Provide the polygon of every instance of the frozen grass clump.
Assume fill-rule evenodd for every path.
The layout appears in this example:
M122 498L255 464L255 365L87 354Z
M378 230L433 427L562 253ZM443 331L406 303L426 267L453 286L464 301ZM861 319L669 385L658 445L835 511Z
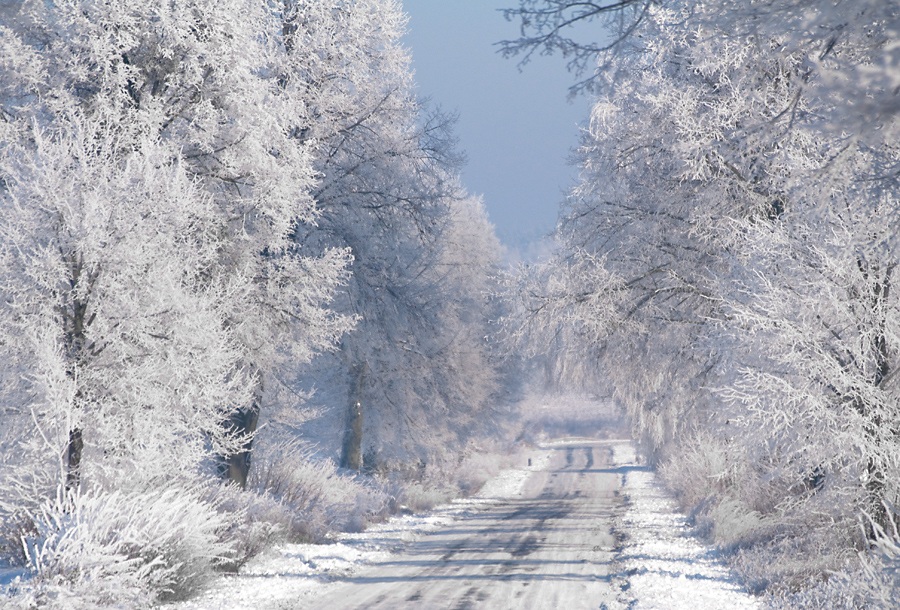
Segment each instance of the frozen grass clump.
M858 557L849 559L844 568L829 573L828 577L809 582L800 591L769 597L769 606L774 610L892 610L900 607L900 536L897 531L886 532L876 525L875 543L869 551L859 553Z
M19 551L31 578L11 587L10 593L19 607L66 608L87 608L107 606L142 607L161 601L185 598L201 586L217 566L233 554L232 544L222 537L232 526L233 515L218 511L216 506L203 497L204 489L169 488L161 490L122 492L60 492L31 514Z

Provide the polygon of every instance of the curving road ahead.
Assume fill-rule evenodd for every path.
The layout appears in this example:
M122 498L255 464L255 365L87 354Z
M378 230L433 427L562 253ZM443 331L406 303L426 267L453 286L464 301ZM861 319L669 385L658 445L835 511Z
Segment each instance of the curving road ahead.
M549 455L546 468L531 473L519 498L502 502L460 520L411 544L401 555L350 578L310 607L323 610L451 608L461 610L472 608L565 609L617 607L621 587L611 575L617 543L612 531L614 520L623 507L618 494L624 469L611 468L610 441L577 441L543 448Z

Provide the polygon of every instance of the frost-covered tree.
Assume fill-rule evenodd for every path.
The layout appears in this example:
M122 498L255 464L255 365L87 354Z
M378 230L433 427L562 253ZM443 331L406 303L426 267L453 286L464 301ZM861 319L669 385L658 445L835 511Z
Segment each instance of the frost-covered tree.
M485 220L471 209L455 177L457 158L453 151L449 118L437 113L427 114L414 95L408 52L398 42L406 21L397 1L369 0L353 2L288 3L284 14L292 68L284 82L287 90L299 89L307 100L307 130L299 136L315 142L314 166L323 176L313 195L322 213L315 226L299 227L295 239L306 248L348 248L352 254L351 279L335 306L358 319L356 330L342 339L340 353L329 358L330 387L342 387L347 406L343 465L358 468L365 452L387 459L427 453L437 447L482 408L493 387L490 365L469 377L462 353L472 354L471 363L482 362L485 341L470 329L485 326L485 309L463 312L461 304L473 298L460 278L464 269L475 285L492 272L498 245L486 238L476 241L468 256L451 243L460 229L452 218L471 213L472 234L490 233ZM453 250L453 268L445 261Z
M114 137L103 125L76 116L55 130L34 131L33 149L11 141L3 146L0 173L5 183L2 198L2 331L5 374L19 378L4 388L5 425L14 430L6 449L8 484L24 494L12 503L36 500L26 494L61 485L75 487L83 480L117 486L196 475L210 451L226 454L235 450L239 441L223 427L227 416L250 399L247 372L240 368L241 347L226 326L228 287L210 277L217 258L216 210L163 145L147 140L126 157L119 157Z
M743 264L727 306L729 322L718 345L728 380L721 393L737 423L739 444L764 464L768 474L804 492L809 486L825 489L818 494L842 498L833 506L842 517L850 508L867 512L881 526L888 527L886 506L896 505L900 495L896 482L900 440L897 433L900 400L896 380L899 312L894 287L898 253L892 225L898 212L896 197L880 189L864 188L859 193L849 188L840 197L847 207L830 211L826 216L803 209L778 222L764 222L738 228L745 240L739 253ZM762 448L778 457L759 455Z
M223 413L241 413L222 428L240 436L252 431L266 376L278 368L280 361L303 363L316 351L329 347L348 326L346 317L334 316L324 307L342 277L347 253L331 250L309 258L289 240L296 223L313 222L317 211L310 193L314 180L309 145L295 136L307 104L305 99L285 94L282 82L285 54L282 24L268 3L238 0L231 2L146 3L128 2L46 4L33 1L4 7L2 33L4 141L11 142L8 166L27 166L40 156L38 141L58 141L58 146L95 155L107 174L114 177L147 141L159 146L154 163L180 169L210 211L198 231L215 238L215 259L197 271L197 281L220 297L217 306L223 333L239 356L225 379L250 379L239 392L240 400L226 393L217 397ZM72 322L75 337L89 325L91 307L104 307L102 300L87 306L78 294ZM227 451L231 477L240 483L246 476L249 445L238 451ZM72 424L69 466L74 473L78 464L83 430ZM76 284L87 286L102 276L94 266L81 271L76 261ZM8 194L28 180L15 167L5 179ZM81 129L90 134L82 148L64 142ZM92 161L78 156L72 163L92 167ZM80 182L71 180L82 189L95 188L90 181ZM28 205L41 205L40 197L34 196Z
M561 249L555 262L538 270L524 292L524 308L534 316L530 326L562 337L571 351L594 354L598 361L610 363L603 375L611 376L639 426L659 446L692 421L687 415L697 404L696 394L711 366L708 356L692 349L717 313L721 296L716 279L730 272L727 219L764 217L781 213L784 189L778 185L779 157L765 141L743 142L740 146L731 138L746 125L767 120L776 114L779 103L792 95L791 62L782 58L754 53L753 48L677 27L682 15L657 9L644 19L638 39L622 41L598 81L605 92L592 111L591 123L578 152L582 178L562 208L557 236Z
M697 488L680 490L693 502L706 502L723 532L740 522L738 538L723 541L805 539L786 573L805 570L801 555L818 544L822 554L835 553L834 566L855 553L859 517L870 540L894 528L893 508L897 502L898 425L896 307L897 149L891 136L897 124L891 80L898 4L773 2L651 3L609 54L599 56L601 69L590 79L598 97L578 155L582 179L563 207L558 232L560 255L522 281L522 313L549 349L562 337L591 358L584 368L599 368L630 411L638 430L667 460L666 470Z

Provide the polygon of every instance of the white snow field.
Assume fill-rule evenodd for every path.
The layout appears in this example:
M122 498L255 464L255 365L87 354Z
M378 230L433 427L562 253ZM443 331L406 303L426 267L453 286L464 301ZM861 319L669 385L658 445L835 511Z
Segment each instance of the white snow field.
M531 465L503 471L472 498L456 501L424 515L399 517L361 533L341 535L331 545L286 545L249 563L238 576L223 577L201 598L168 606L169 610L244 610L396 608L484 608L642 610L756 609L763 605L741 589L715 552L688 535L688 526L648 469L640 464L630 440L599 440L570 438L540 445L532 452Z

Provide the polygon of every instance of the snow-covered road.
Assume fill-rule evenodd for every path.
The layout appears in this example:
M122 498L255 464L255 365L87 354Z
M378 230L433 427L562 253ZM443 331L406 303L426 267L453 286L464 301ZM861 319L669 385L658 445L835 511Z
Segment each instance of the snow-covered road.
M535 448L530 466L506 471L488 483L478 496L442 508L427 516L410 516L373 527L361 534L345 535L333 545L290 545L251 564L241 575L224 580L207 597L180 604L180 610L228 610L240 608L295 610L486 608L677 610L760 609L758 601L741 590L715 553L689 536L687 525L647 468L639 464L630 440L565 439Z
M317 609L352 608L388 609L411 608L595 608L618 597L620 591L609 570L617 549L612 527L622 502L617 498L621 479L616 469L609 467L610 448L601 442L584 442L572 445L546 447L547 465L527 478L518 497L507 499L452 523L410 545L402 554L351 578L324 598L308 607Z

